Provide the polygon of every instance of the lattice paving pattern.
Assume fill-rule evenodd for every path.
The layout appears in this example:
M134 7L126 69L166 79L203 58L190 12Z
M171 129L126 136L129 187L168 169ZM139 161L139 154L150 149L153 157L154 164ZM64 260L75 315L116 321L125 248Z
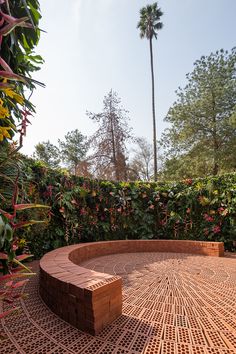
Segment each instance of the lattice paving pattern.
M95 258L83 263L83 267L102 272L121 276L123 281L123 314L95 337L78 330L59 318L48 309L41 299L38 293L38 276L32 277L25 287L28 297L20 301L21 312L17 315L11 315L1 321L0 328L1 334L5 333L6 339L0 342L0 354L67 354L72 353L93 354L236 354L236 257L232 255L224 258L209 257L185 254L163 253L145 253L118 254ZM37 272L37 262L33 262L33 266ZM4 305L4 310L8 309L9 305Z

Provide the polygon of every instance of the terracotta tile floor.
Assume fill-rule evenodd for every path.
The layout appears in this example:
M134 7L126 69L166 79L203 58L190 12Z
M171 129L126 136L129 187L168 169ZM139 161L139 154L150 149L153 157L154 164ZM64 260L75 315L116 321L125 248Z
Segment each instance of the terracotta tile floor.
M168 253L135 253L131 254L113 255L93 259L84 263L85 267L107 273L120 275L123 279L123 315L96 337L91 336L80 331L66 323L51 312L41 300L38 294L38 279L36 275L27 283L25 291L30 295L25 299L20 301L21 310L18 315L8 317L1 322L0 333L5 333L6 339L0 342L0 354L11 354L18 353L41 354L57 353L110 354L136 354L140 353L151 354L217 354L236 353L236 255L220 258Z

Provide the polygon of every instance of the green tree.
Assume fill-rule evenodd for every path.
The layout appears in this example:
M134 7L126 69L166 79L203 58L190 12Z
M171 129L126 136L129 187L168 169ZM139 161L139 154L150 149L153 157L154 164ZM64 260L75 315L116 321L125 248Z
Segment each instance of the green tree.
M234 171L236 168L236 127L235 123L236 99L236 51L234 47L230 53L222 49L207 56L203 56L194 63L194 68L193 72L187 75L188 82L184 89L179 88L177 92L177 100L170 109L165 120L173 125L165 131L162 139L164 146L169 150L168 159L172 158L187 169L192 172L192 176L202 176L206 174L210 174L217 175L218 173Z
M163 14L161 10L158 6L156 2L151 5L148 5L140 9L140 20L138 23L137 27L140 31L140 37L142 38L146 37L149 41L150 52L151 68L152 93L152 102L153 124L153 138L154 160L154 180L157 181L157 141L156 128L155 105L155 92L154 79L153 56L153 49L152 42L153 38L157 39L157 34L160 29L162 29L163 25L160 21L160 19Z
M35 151L33 155L34 158L38 160L43 161L48 167L55 168L59 167L60 161L60 152L57 146L54 145L49 142L51 141L45 141L47 142L42 142L37 144L35 147Z
M94 173L100 178L115 180L127 180L126 150L126 143L131 137L130 132L131 130L128 126L127 119L128 121L127 111L120 106L121 101L118 97L116 92L110 90L107 96L104 97L104 105L103 112L98 114L87 112L87 114L93 121L97 122L99 126L98 128L91 138L91 143L94 149L94 152L91 157L95 169Z
M89 147L86 136L85 136L80 132L76 129L70 132L68 132L65 136L65 141L58 140L62 159L74 174L79 174L79 167L80 163L84 161L86 159L86 155Z

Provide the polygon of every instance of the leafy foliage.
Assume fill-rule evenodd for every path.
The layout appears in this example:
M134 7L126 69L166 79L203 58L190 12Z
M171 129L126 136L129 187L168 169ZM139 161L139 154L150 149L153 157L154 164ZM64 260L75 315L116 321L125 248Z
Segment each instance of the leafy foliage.
M166 121L172 124L171 128L167 129L163 137L163 143L168 151L166 164L164 174L165 177L174 179L186 177L190 175L193 177L235 171L236 165L236 127L235 122L236 98L236 51L234 47L230 53L222 49L205 57L205 55L195 62L193 72L187 75L188 82L185 88L177 90L177 100L170 109L166 118Z
M24 188L26 184L22 182L22 175L20 172L22 168L22 162L19 158L18 154L7 145L1 152L0 157L0 184L1 188L0 199L1 203L0 214L0 303L5 302L12 305L10 309L0 314L0 319L19 309L15 305L15 301L25 294L15 292L15 290L24 285L28 279L18 280L18 278L24 278L34 274L31 270L22 263L22 261L32 256L29 253L25 254L25 247L26 243L21 242L17 234L17 230L28 227L35 224L41 223L44 221L37 221L29 218L24 212L30 210L32 215L32 208L47 208L46 206L29 203L20 204L25 198ZM21 215L19 217L19 211Z
M24 278L34 274L27 266L23 265L22 261L30 257L30 255L26 254L16 255L16 251L18 248L18 239L14 235L14 227L9 220L8 215L4 211L0 210L0 304L4 302L11 304L11 308L4 312L0 313L0 319L19 309L15 305L15 301L22 297L24 293L15 293L15 289L23 286L29 279L26 279L18 281L19 278Z
M65 136L65 141L57 140L59 141L60 151L62 158L62 159L67 165L70 169L72 173L77 174L78 174L80 165L85 159L88 149L88 145L87 138L80 132L77 129L67 133Z
M141 9L140 12L140 20L138 23L137 27L140 31L140 37L142 38L146 37L148 39L157 38L158 30L162 29L163 25L160 21L160 19L163 14L163 13L159 7L158 9L158 5L156 1L155 3L151 4L149 4Z
M28 117L34 110L34 106L26 96L31 90L31 95L36 83L42 85L43 84L31 78L31 74L35 71L40 69L40 65L44 61L39 55L35 55L34 48L38 43L40 36L40 32L38 25L41 16L39 10L39 2L36 0L26 0L22 1L10 0L2 0L0 6L0 43L1 51L0 64L2 68L0 71L0 102L0 111L5 110L5 117L0 116L0 142L6 143L7 139L11 139L17 131L16 127L19 120L21 125L20 130L20 147L22 144L22 139L26 132L26 126L30 123ZM25 89L27 85L28 90Z
M29 257L29 255L15 255L18 248L18 239L14 231L19 228L34 224L35 220L18 220L16 215L17 211L28 209L31 207L39 207L39 205L23 204L18 204L19 196L23 199L23 193L19 194L20 184L20 171L17 151L22 145L23 137L26 133L26 127L30 122L28 117L34 111L34 107L30 101L25 97L26 87L32 92L36 83L41 84L31 78L31 72L39 69L37 65L42 63L42 57L34 55L33 50L39 39L39 35L38 22L40 18L39 9L39 4L37 0L23 0L20 2L16 0L0 0L0 45L1 51L0 64L1 68L0 73L0 143L1 147L0 154L0 199L1 203L0 216L0 273L5 274L0 276L0 306L4 301L12 305L11 309L0 314L0 318L4 317L16 310L15 304L15 300L24 295L15 293L15 289L23 286L27 280L23 280L15 282L15 278L24 277L33 274L30 269L23 265L21 261ZM10 146L9 141L18 130L20 134L19 147L14 143ZM17 124L20 119L20 129L17 129Z
M1 187L0 192L0 199L1 203L0 210L0 250L2 258L0 256L0 264L2 263L2 267L0 266L0 272L7 273L11 272L12 262L15 262L15 252L18 248L18 239L15 231L23 227L28 227L28 226L43 222L29 219L27 214L23 213L33 208L48 208L48 206L29 203L26 203L27 196L25 194L25 189L28 183L24 182L24 176L21 172L24 166L18 155L8 147L6 147L0 156L0 183ZM19 218L19 211L22 214Z
M35 203L44 203L51 206L50 215L51 219L47 228L38 234L32 230L26 237L30 242L29 246L32 252L38 256L56 247L81 242L89 242L102 240L123 239L184 239L218 241L224 241L226 249L233 250L233 241L236 241L236 174L194 180L189 179L176 183L168 183L162 184L138 182L113 182L94 180L67 175L37 166L32 165L31 192L31 201Z
M38 143L35 147L34 159L41 161L45 163L47 167L55 168L59 167L60 160L60 152L58 148L54 145L48 141L40 143Z

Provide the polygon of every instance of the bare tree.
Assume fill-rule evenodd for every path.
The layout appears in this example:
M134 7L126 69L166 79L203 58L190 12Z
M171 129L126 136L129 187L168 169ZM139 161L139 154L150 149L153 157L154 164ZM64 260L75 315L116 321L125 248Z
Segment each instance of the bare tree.
M153 175L154 171L153 166L153 148L146 138L142 137L140 137L135 139L136 144L136 148L132 150L136 153L134 155L133 159L132 159L129 167L131 172L132 178L139 179L147 181L149 181Z
M128 126L127 119L128 121L127 113L129 112L120 106L121 101L118 97L116 92L110 90L107 96L104 97L103 105L104 104L103 112L98 114L89 112L86 113L93 121L97 122L99 127L90 140L90 145L94 148L94 152L90 158L94 165L94 173L97 177L115 180L127 180L126 151L126 143L131 137L130 132L131 130Z

